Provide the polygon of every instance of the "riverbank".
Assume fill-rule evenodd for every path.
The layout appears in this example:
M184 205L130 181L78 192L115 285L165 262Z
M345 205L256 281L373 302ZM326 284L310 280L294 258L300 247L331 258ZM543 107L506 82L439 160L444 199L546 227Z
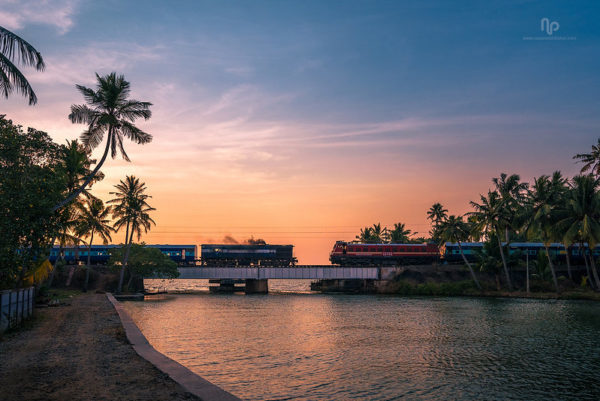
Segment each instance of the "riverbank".
M70 306L36 309L36 316L30 327L5 336L0 342L0 400L14 401L29 400L199 400L136 353L127 340L120 320L115 310L105 295L88 293L72 297Z

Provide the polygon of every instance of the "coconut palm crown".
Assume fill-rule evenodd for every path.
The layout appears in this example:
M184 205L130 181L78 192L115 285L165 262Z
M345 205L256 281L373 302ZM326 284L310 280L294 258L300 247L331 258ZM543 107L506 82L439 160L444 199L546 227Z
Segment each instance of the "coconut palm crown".
M104 76L96 75L97 81L96 90L80 85L75 85L82 94L88 104L78 105L72 105L69 117L72 123L80 123L85 124L89 127L80 135L81 142L91 151L103 142L105 134L107 138L103 155L92 172L80 187L63 201L54 207L54 211L70 202L82 192L98 172L105 161L110 150L112 159L119 154L127 161L131 161L124 149L123 140L126 138L138 144L145 144L151 142L153 136L137 128L133 123L140 118L147 120L151 117L150 107L153 103L128 99L131 90L129 82L125 80L123 75L118 75L114 72Z
M18 63L27 66L31 66L41 72L45 67L43 59L40 53L30 44L26 41L10 31L0 26L0 92L6 99L14 91L22 94L29 99L29 105L33 105L37 103L37 97L28 81L14 63Z
M588 171L597 176L600 176L600 138L598 138L598 144L592 146L592 150L590 153L578 154L573 157L573 159L579 159L580 162L585 163L581 169L581 174L588 172Z

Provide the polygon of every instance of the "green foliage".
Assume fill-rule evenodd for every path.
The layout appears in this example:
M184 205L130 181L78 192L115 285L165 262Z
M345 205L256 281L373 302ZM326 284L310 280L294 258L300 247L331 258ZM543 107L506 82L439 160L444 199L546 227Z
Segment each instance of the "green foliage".
M0 118L0 234L0 288L10 288L23 278L29 269L34 268L36 260L42 258L47 254L50 241L58 232L58 216L52 213L52 206L60 199L65 183L64 177L56 172L59 164L58 153L59 148L46 133L30 128L25 132L21 126L12 124L12 121Z
M175 278L179 276L176 263L158 249L145 247L144 245L132 244L130 249L127 266L131 275L142 278L146 277L169 278ZM111 255L108 263L110 267L117 269L121 269L124 256L126 250L125 246L111 251Z
M386 227L382 227L379 222L371 227L366 227L361 230L360 234L356 236L356 240L362 243L421 243L426 242L424 238L411 239L410 236L412 233L410 229L407 229L403 223L395 223L394 227L391 231Z
M596 176L600 176L600 138L598 138L598 144L592 146L592 150L590 153L578 154L573 157L573 159L579 159L580 162L585 163L581 169L581 174L588 172L588 171Z
M485 242L482 249L476 249L475 252L477 259L476 265L477 265L480 271L485 272L499 273L502 268L502 262L499 249L496 245L497 238L493 233L489 239L489 240Z
M147 188L144 182L141 182L136 176L126 176L126 180L120 180L119 184L115 185L116 191L109 193L116 197L106 202L112 205L113 217L115 220L114 226L115 230L119 230L124 227L126 228L126 239L125 244L131 243L134 233L138 234L136 239L140 240L143 229L146 233L155 222L148 213L157 209L150 207L147 201L152 196L145 194Z
M438 202L433 204L427 212L427 218L431 221L432 225L431 236L433 241L437 243L439 242L439 227L447 218L448 210L444 208L442 204Z

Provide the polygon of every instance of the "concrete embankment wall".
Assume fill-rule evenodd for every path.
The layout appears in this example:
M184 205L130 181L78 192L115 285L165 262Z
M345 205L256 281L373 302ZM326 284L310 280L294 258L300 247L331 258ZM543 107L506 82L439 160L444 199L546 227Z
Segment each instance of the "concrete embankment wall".
M35 295L35 291L33 287L29 287L21 289L0 291L0 333L2 333L8 329L18 326L22 321L30 317L33 312L33 304Z
M159 352L151 345L139 329L133 320L111 293L107 293L107 297L113 305L119 316L128 340L139 355L151 363L164 373L191 393L197 396L204 401L242 401L242 400L199 376L182 365Z

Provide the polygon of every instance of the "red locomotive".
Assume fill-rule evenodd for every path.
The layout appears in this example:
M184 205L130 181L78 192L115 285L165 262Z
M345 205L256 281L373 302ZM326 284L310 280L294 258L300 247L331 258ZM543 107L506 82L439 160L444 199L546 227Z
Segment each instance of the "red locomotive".
M337 241L334 246L330 254L330 260L332 264L342 265L390 266L399 265L422 264L436 263L439 259L440 253L438 246L434 244L374 244Z

